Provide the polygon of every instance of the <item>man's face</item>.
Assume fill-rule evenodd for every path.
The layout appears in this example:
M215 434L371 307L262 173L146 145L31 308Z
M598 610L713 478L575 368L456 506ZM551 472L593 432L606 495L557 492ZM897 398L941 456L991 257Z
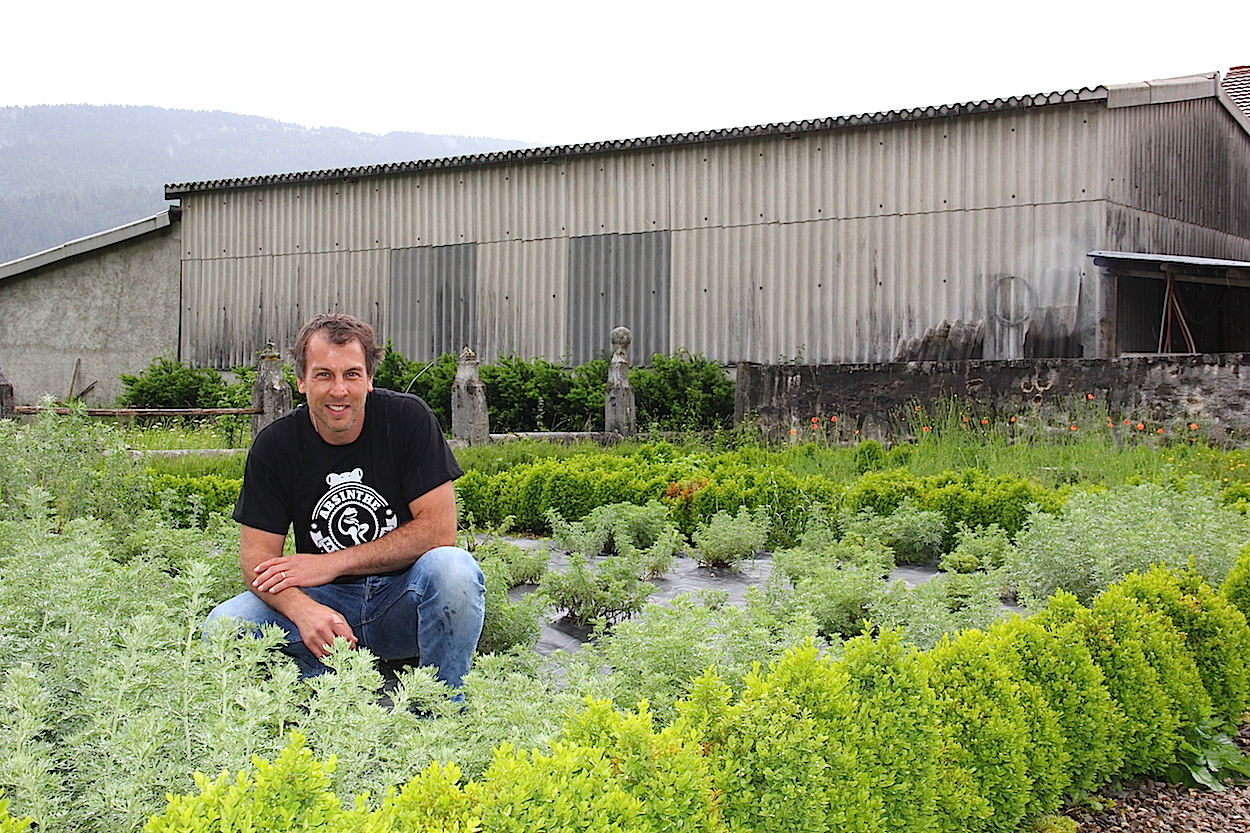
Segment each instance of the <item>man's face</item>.
M299 391L306 395L309 411L315 428L323 440L335 445L344 445L358 439L363 428L366 394L373 389L372 378L367 374L364 349L360 342L353 339L342 345L333 344L323 334L317 333L310 338L306 347L304 376L297 380Z

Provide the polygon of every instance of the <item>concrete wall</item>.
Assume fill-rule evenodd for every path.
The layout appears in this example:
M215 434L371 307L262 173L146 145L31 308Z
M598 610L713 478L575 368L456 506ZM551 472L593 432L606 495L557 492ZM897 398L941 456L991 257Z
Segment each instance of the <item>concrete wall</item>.
M95 381L95 387L82 399L90 405L100 407L112 404L122 389L118 374L142 371L155 356L175 356L178 343L180 225L175 223L165 229L85 255L0 280L0 371L13 384L15 404L35 404L46 393L60 400L67 396L77 360L82 359L74 391L75 395Z
M772 439L788 439L792 428L810 432L813 416L823 428L836 415L840 432L846 435L859 427L865 437L896 438L910 433L899 418L919 404L927 409L952 399L968 402L971 411L994 418L1038 411L1059 420L1074 409L1088 414L1103 405L1116 417L1150 421L1152 425L1200 423L1204 436L1250 436L1250 353L1160 357L1156 356L1112 359L1051 359L802 366L739 364L736 379L736 420L753 419Z

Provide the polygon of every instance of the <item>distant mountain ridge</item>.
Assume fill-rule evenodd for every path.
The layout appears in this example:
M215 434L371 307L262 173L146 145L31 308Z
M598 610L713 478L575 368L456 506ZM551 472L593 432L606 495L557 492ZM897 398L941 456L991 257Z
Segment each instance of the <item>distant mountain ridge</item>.
M371 165L500 151L532 146L513 140L397 132L379 136L335 128L310 129L265 118L217 111L174 110L147 106L42 105L22 107L0 107L0 263L160 212L167 206L162 187L167 184Z

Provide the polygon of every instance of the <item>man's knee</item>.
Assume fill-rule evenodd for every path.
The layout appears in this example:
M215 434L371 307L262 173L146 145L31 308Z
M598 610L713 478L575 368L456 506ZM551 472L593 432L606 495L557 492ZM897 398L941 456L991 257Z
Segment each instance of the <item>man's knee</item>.
M472 594L480 594L484 592L484 577L478 563L470 553L459 547L446 546L434 548L423 555L414 565L423 581L436 586L442 591L457 590Z

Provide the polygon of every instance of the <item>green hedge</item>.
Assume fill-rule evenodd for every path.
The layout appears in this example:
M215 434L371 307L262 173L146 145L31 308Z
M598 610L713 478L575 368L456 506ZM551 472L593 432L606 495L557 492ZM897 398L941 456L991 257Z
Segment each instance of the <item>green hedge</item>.
M809 644L750 674L737 690L711 669L693 682L670 723L658 725L644 702L634 711L619 711L603 700L589 700L545 750L500 746L482 776L465 780L454 765L432 765L373 805L366 797L344 804L329 790L328 765L316 762L297 735L272 765L259 759L237 776L199 777L196 795L170 797L167 810L148 821L146 833L313 830L344 831L457 830L802 831L806 833L965 833L1014 830L1058 811L1064 802L1117 778L1160 772L1186 753L1180 742L1212 714L1207 690L1221 674L1244 679L1247 656L1220 643L1244 644L1250 633L1244 618L1192 576L1158 571L1114 585L1088 608L1061 591L1046 610L1028 621L1009 619L984 632L968 631L925 652L907 648L892 631L852 639L837 657ZM1174 624L1181 618L1193 627L1183 635Z
M599 505L621 502L642 504L657 499L669 506L675 523L687 536L722 510L733 514L740 508L768 507L773 521L772 546L788 546L813 522L840 510L888 515L906 503L941 514L946 524L941 550L953 548L960 528L979 528L995 524L1013 535L1022 528L1032 505L1057 512L1065 496L1028 480L1003 476L991 477L975 469L920 478L903 469L868 473L848 487L819 474L799 475L755 450L730 451L711 455L683 454L661 442L635 453L591 452L568 458L544 458L496 471L470 470L456 485L461 507L478 523L494 525L511 516L517 530L538 534L547 533L547 512L554 511L567 520L579 520Z

